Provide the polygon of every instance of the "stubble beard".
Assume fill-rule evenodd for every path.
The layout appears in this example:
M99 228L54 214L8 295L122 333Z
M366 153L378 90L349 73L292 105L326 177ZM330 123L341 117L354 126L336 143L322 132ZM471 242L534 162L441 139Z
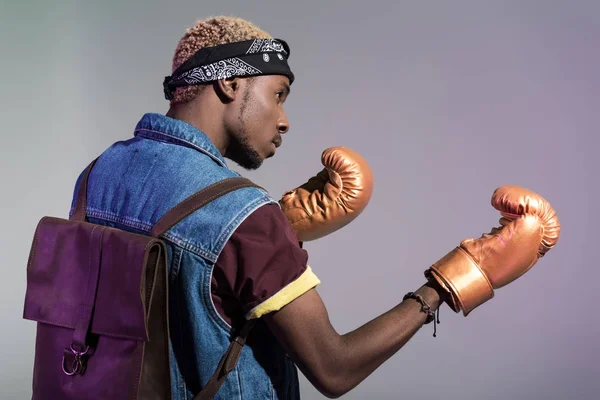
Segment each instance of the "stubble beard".
M245 120L247 104L249 103L250 91L248 87L243 98L238 117L239 129L232 137L225 156L235 162L243 168L247 170L256 170L262 165L263 160L258 152L249 142Z

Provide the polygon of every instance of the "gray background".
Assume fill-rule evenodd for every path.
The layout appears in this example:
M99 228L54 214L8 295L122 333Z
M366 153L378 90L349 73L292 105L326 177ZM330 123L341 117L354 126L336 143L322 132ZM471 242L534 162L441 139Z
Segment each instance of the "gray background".
M286 107L292 127L277 155L256 172L245 174L278 195L319 171L321 150L338 144L358 150L370 163L376 179L373 199L364 213L350 226L320 241L307 244L311 264L323 283L319 289L339 333L350 331L396 305L405 293L423 284L422 271L465 238L478 236L496 225L499 214L489 205L493 189L506 183L525 186L545 196L557 210L563 229L558 246L518 281L498 291L494 299L465 318L443 307L437 339L432 337L433 326L426 326L397 354L344 398L351 399L597 399L600 392L598 290L600 278L595 256L599 164L596 145L600 87L599 68L600 3L592 1L373 1L362 2L322 1L15 1L1 3L0 40L2 167L0 186L3 228L0 232L1 265L0 398L25 399L30 393L35 324L21 319L28 252L36 222L44 215L66 216L77 173L112 142L131 137L133 127L144 112L166 112L161 85L169 70L173 49L186 28L201 18L223 14L244 17L292 45L291 64L298 78ZM302 377L304 399L322 398Z

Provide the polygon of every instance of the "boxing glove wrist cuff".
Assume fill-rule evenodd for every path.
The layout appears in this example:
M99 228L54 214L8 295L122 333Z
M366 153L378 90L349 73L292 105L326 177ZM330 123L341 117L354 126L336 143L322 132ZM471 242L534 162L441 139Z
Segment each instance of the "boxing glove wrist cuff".
M458 312L462 310L464 316L466 316L474 309L494 297L494 293L493 286L478 265L464 249L460 247L456 247L428 269L425 273L426 276L433 278L450 293L448 304L453 311Z

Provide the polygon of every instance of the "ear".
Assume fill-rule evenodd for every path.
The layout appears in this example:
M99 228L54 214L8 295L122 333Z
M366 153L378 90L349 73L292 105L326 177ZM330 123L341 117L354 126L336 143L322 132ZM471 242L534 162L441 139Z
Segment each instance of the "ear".
M239 94L240 90L240 82L239 78L235 77L233 78L222 79L215 81L214 87L217 93L222 100L226 102L230 102L234 101Z

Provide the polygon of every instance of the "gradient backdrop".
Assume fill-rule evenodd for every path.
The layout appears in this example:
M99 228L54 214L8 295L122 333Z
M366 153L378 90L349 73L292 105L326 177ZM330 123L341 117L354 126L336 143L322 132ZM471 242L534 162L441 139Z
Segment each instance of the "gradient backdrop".
M83 1L2 1L0 21L2 147L0 188L3 225L0 235L2 275L0 282L0 399L25 399L29 396L36 324L21 319L28 252L36 223L43 215L67 216L74 180L87 163L115 141L130 138L135 124L144 112L167 112L160 84L169 71L173 49L186 28L200 18L222 14L244 17L291 44L291 66L298 77L286 107L292 127L276 157L248 176L278 195L302 182L321 169L320 154L327 146L342 145L356 149L370 162L376 179L373 199L364 213L351 225L319 242L307 243L311 264L322 281L319 291L327 305L332 322L341 333L352 330L396 305L405 293L423 284L422 271L467 237L477 237L496 225L499 215L489 204L493 189L504 184L523 185L545 196L557 210L563 229L558 246L517 282L498 290L494 299L465 318L442 307L437 339L432 337L433 325L426 326L399 352L344 399L545 400L564 399L591 400L600 398L600 318L597 307L600 276L596 260L598 177L597 131L600 101L600 2L596 1L276 1ZM302 377L303 399L323 398Z

